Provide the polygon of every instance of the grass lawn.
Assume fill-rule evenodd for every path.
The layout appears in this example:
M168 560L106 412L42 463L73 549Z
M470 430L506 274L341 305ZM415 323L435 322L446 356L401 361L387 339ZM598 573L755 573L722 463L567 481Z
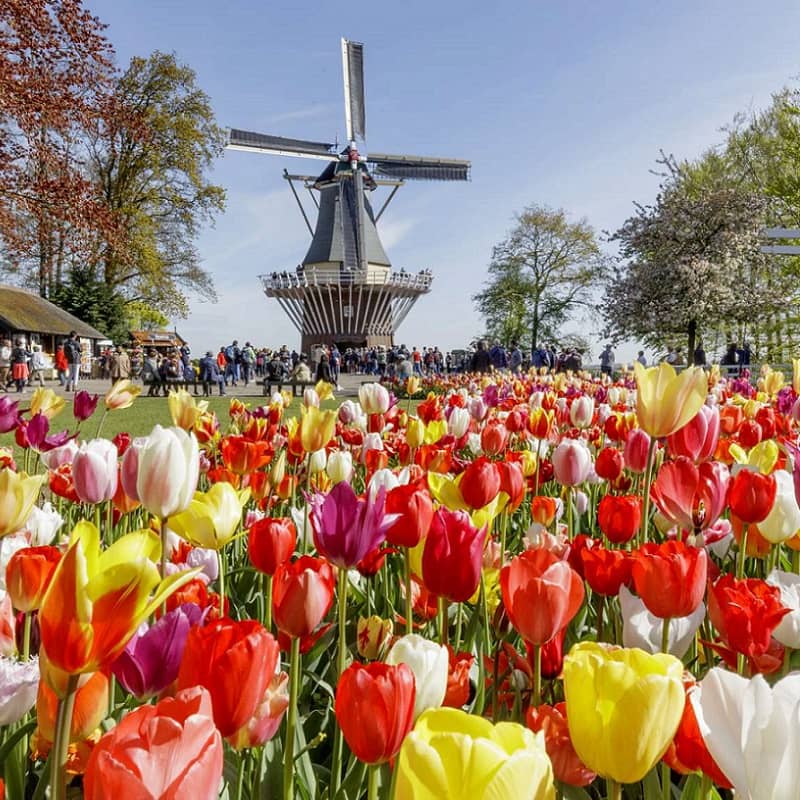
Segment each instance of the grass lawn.
M156 424L171 426L172 422L169 411L167 398L138 396L130 408L122 410L109 412L103 422L101 434L104 438L111 438L123 431L134 437L147 435ZM228 413L231 396L222 397L216 396L208 399L208 410L216 412L222 430L226 429L229 419ZM64 409L51 422L51 431L55 432L65 429L75 431L76 422L72 414L72 404L69 399ZM89 439L94 438L103 415L104 405L101 397L94 415L81 425L81 439ZM0 435L0 447L12 447L15 458L19 464L22 453L16 446L13 433ZM294 398L285 413L291 417L300 414L301 398ZM258 407L261 403L261 398L250 397L240 398L252 408ZM322 408L336 408L342 400L326 401L322 404ZM31 398L29 393L21 399L20 408L25 410Z

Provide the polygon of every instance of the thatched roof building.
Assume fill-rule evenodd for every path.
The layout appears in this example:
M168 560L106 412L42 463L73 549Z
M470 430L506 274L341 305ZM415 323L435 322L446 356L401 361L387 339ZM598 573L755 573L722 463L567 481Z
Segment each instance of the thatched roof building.
M27 341L40 343L47 352L54 352L57 344L73 330L83 339L95 341L107 338L99 331L45 299L22 288L0 284L0 335L11 338L16 335L24 335Z

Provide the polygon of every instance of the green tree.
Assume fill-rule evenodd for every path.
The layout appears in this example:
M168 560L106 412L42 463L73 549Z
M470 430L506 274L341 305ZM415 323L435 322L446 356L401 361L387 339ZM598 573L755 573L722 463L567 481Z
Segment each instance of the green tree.
M585 218L572 223L564 210L532 205L515 217L516 224L507 237L494 248L488 270L489 278L484 289L473 297L477 309L485 317L488 333L503 341L528 339L535 350L543 340L556 338L562 325L576 314L590 310L591 293L604 279L608 262L601 252L595 232Z
M156 52L146 58L134 57L125 72L120 75L103 121L93 133L89 169L107 208L117 223L117 235L98 242L97 253L98 276L129 301L141 301L169 316L186 315L188 291L214 300L212 277L202 268L195 241L202 224L224 209L224 189L210 182L207 171L225 146L225 132L216 125L208 96L197 86L194 70L177 62L175 55Z
M124 299L103 281L97 279L92 267L72 267L69 273L68 279L55 289L51 300L57 305L95 328L116 343L127 343L129 338L129 328L126 312L126 304Z
M712 153L694 164L680 164L663 156L659 163L667 169L654 205L640 207L611 238L619 244L621 260L606 290L603 312L607 325L606 333L615 340L634 337L657 349L683 336L691 356L699 337L727 336L736 328L742 332L779 307L793 289L776 260L760 252L762 231L767 219L768 200L741 182L733 181L724 161Z

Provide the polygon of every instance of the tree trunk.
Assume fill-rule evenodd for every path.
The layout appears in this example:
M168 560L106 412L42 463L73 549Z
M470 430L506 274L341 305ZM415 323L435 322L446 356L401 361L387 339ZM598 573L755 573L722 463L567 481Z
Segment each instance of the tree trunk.
M696 347L697 329L697 324L696 320L691 320L688 326L687 333L687 346L688 350L687 355L687 365L692 365L694 362L694 352Z

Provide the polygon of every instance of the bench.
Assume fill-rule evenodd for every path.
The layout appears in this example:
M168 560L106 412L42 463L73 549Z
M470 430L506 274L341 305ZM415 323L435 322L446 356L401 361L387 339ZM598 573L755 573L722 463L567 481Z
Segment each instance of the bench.
M150 386L150 391L147 396L158 396L158 390L163 388L165 397L169 389L177 389L182 388L188 391L191 385L194 395L198 395L198 384L200 383L197 378L190 380L180 377L171 377L164 379L159 378L155 379L150 376L142 376L142 382L144 386Z
M293 396L297 397L302 396L304 389L307 387L316 385L314 381L298 381L287 378L281 379L263 378L263 396L271 396L274 390L291 389Z

